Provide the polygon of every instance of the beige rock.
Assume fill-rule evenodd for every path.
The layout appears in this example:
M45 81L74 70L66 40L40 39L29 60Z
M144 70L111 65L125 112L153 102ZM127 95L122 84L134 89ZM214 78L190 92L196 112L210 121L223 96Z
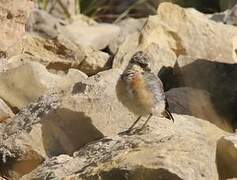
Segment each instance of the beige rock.
M8 105L1 99L0 100L0 123L5 121L5 120L14 116L14 114Z
M216 111L213 103L211 94L204 90L186 87L181 87L179 88L175 88L170 90L166 92L166 96L168 101L170 111L174 113L189 115L193 116L207 120L221 128L229 131L233 131L232 130L231 126L228 125L225 118L220 116L219 115Z
M96 74L97 72L108 69L110 66L110 58L108 54L100 51L94 50L88 47L84 48L76 45L61 36L56 39L45 39L41 37L34 35L27 34L23 39L14 46L8 49L7 53L9 57L11 57L22 54L25 56L28 55L29 60L29 55L34 57L35 61L37 61L46 66L47 69L53 69L59 71L66 71L70 68L75 68L80 70L90 75ZM24 59L23 57L19 59Z
M75 20L74 22L70 24L65 26L65 28L63 28L61 32L63 36L67 38L74 43L78 45L81 45L85 47L90 47L97 50L101 50L105 48L107 46L119 35L120 29L118 26L110 24L103 23L85 24L87 23L80 21L82 20L77 21Z
M215 152L216 140L224 134L219 129L207 122L190 116L178 115L173 115L176 120L174 124L166 119L154 117L151 120L149 128L145 132L136 134L119 136L107 137L95 142L89 144L82 148L71 157L63 155L49 159L43 164L27 175L21 179L44 179L49 173L51 178L58 179L129 179L133 180L138 179L191 179L195 180L218 179L218 176L215 163Z
M209 59L216 61L233 62L233 59L231 55L232 49L231 39L237 34L237 27L221 24L208 19L205 15L193 9L186 9L182 8L177 5L170 3L162 3L158 9L158 15L149 17L147 23L143 29L142 34L141 45L146 47L152 43L157 43L161 47L172 49L176 54L177 56L182 55L188 55L193 57Z
M62 26L68 23L67 22L53 16L49 14L45 11L37 9L34 9L27 20L26 27L26 31L31 33L35 33L46 38L56 38L59 34L60 33L60 29L64 27Z
M70 82L63 78L54 74L49 73L44 66L40 64L35 62L31 62L13 69L11 69L5 72L0 73L0 97L3 99L13 107L21 108L32 102L36 100L41 96L49 92L54 91L59 91L69 86Z
M124 41L120 46L117 51L116 55L115 55L113 64L113 68L124 68L128 63L129 59L136 51L138 47L139 43L139 37L140 33L136 32L129 35L128 35L126 39Z
M122 43L127 39L129 35L136 33L140 33L140 32L144 25L146 21L146 18L134 19L136 18L127 18L116 24L116 25L120 27L120 32L118 36L119 37L114 38L114 39L109 45L110 50L115 54Z
M59 96L55 95L50 95L46 96L42 96L37 103L33 103L26 107L21 110L18 114L5 124L0 124L0 156L1 154L0 162L1 166L0 170L0 174L5 177L8 177L8 179L19 179L19 177L31 171L35 168L47 158L47 155L44 148L44 141L46 138L41 130L42 126L39 122L41 121L42 117L55 110L60 103Z
M210 60L206 59L198 59L191 57L184 56L180 56L177 60L174 69L174 76L178 82L178 86L186 86L190 87L204 90L208 91L212 95L211 99L213 106L219 117L223 118L225 123L226 121L228 125L234 126L235 112L236 103L235 98L237 87L232 83L236 81L237 66L234 64L228 63L214 62Z
M149 46L144 49L140 46L134 47L137 45L136 41L134 42L126 42L119 48L118 52L115 57L113 67L115 68L119 68L124 69L127 65L131 58L135 52L141 50L145 52L150 58L151 62L151 67L152 71L156 74L158 74L162 67L173 67L176 61L176 56L174 52L169 49L161 48L156 44L155 43L151 43ZM131 43L134 43L134 45L130 46ZM129 39L129 41L133 40L134 39Z
M20 1L16 0L1 0L0 5L0 20L1 24L0 35L1 40L0 45L0 51L6 51L8 47L12 45L24 35L25 31L25 26L26 20L29 14L33 7L33 2L29 0L24 0Z
M75 83L78 82L85 80L89 77L84 73L79 70L71 68L69 69L67 74L68 78L72 79Z
M8 162L11 166L5 171L13 173L18 177L33 169L35 166L31 166L30 162L38 165L41 161L50 157L62 154L68 154L70 155L84 145L90 142L108 135L114 135L128 128L134 121L136 117L127 110L117 99L115 88L119 74L120 76L119 70L115 69L100 73L74 85L71 93L64 94L63 97L53 96L44 96L36 103L31 104L18 113L16 117L3 127L2 135L0 137L0 152L4 151L7 160L12 157L14 161ZM30 168L26 171L20 171L24 166L28 166ZM10 167L16 167L10 164L19 163L18 169L12 168ZM30 161L25 162L26 159Z
M226 136L222 137L219 141L218 139L217 146L216 159L218 171L220 176L220 179L235 178L237 178L237 137L235 133L234 135Z
M233 45L232 54L233 59L237 62L237 36L235 36L232 41L232 47Z

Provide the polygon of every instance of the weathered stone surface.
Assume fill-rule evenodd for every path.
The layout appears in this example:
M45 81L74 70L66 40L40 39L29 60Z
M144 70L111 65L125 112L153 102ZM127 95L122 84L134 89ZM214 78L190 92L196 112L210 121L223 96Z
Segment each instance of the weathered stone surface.
M233 59L237 62L237 36L235 36L232 41L232 47L233 45L232 54Z
M235 133L234 135L226 136L222 137L219 141L218 139L217 145L216 158L217 166L220 177L221 180L223 179L232 178L237 178L237 137Z
M63 155L50 159L29 174L21 179L43 179L47 177L58 179L64 178L67 179L139 179L190 179L198 180L203 179L218 179L215 161L215 140L224 134L217 128L205 121L189 116L175 115L175 124L163 118L153 117L149 124L149 129L140 134L107 137L95 142L89 144L82 148L71 157Z
M163 67L173 67L176 61L176 56L174 52L169 49L161 48L155 43L151 43L149 46L144 49L143 48L139 46L135 47L136 46L134 43L134 46L130 46L131 42L125 42L119 49L117 54L115 57L113 65L114 68L119 68L124 69L127 65L131 58L135 52L141 50L145 52L150 58L151 62L151 66L150 66L152 70L155 74L158 74ZM130 51L127 50L130 49Z
M186 86L200 89L208 91L211 95L211 100L214 108L218 115L219 116L224 119L224 121L231 125L235 128L237 124L235 120L237 116L235 109L236 107L236 97L237 87L232 83L236 81L237 66L235 64L216 62L206 59L200 59L184 56L180 56L177 61L174 68L174 78L179 82L179 86Z
M86 80L75 84L72 90L72 94L66 95L63 101L61 108L83 113L89 118L91 123L105 136L112 135L122 131L127 127L132 124L136 117L131 113L121 104L117 98L116 91L116 85L120 75L121 70L116 69L105 71L91 77Z
M58 37L57 39L45 39L41 37L33 35L28 34L19 42L14 46L10 48L7 52L8 56L10 57L18 55L23 54L34 56L34 59L46 66L47 69L52 69L57 70L66 71L70 68L75 68L80 70L90 75L96 74L97 72L108 69L110 66L110 58L108 54L100 51L98 51L88 47L84 48L85 47L78 46L67 40L62 37ZM25 58L20 58L23 59Z
M0 51L6 51L8 47L12 45L24 35L25 31L25 26L26 20L30 12L33 7L33 2L29 0L24 0L20 1L16 0L1 0L0 3L0 20L1 24L0 33L1 40L0 45Z
M7 177L12 177L9 179L19 179L19 177L29 172L35 168L47 157L44 147L42 139L46 138L41 131L41 125L40 123L43 117L52 111L53 111L60 105L60 100L59 96L51 94L53 95L43 96L37 103L33 103L23 109L13 118L6 124L1 124L0 127L0 164L0 175Z
M175 52L177 56L182 55L188 55L193 57L209 59L216 61L225 60L225 62L233 62L233 59L231 55L232 49L232 45L230 40L235 36L237 32L237 28L233 26L226 25L209 20L205 15L193 9L185 9L178 6L174 4L168 3L162 3L158 9L158 15L149 17L147 22L142 32L142 37L141 41L143 46L147 46L151 43L157 43L161 47L163 47L171 49Z
M228 11L223 11L225 12L216 13L208 15L207 15L209 19L215 21L215 22L224 23L224 19Z
M42 10L36 9L34 9L27 20L26 27L26 31L31 33L35 33L42 36L46 38L56 38L59 34L62 27L62 26L67 24L67 22L60 19L56 18L53 16Z
M0 123L5 121L5 120L14 116L14 114L8 105L1 99L0 100Z
M21 108L32 102L36 100L41 96L47 93L54 91L58 91L68 88L71 82L66 79L61 77L54 74L49 73L44 66L40 64L35 62L31 62L5 72L0 73L0 97L13 107Z
M79 70L71 68L68 70L67 77L73 80L73 82L74 82L76 83L87 79L88 77L87 75Z
M193 116L207 120L221 128L230 131L232 131L232 127L226 123L226 121L224 117L219 116L214 107L212 98L211 94L204 90L186 87L182 87L178 88L174 88L166 92L166 94L169 106L170 111L174 113L181 114L189 115Z
M97 50L101 50L105 48L107 46L119 35L120 29L118 26L110 24L102 23L97 23L89 24L89 25L84 22L80 21L82 20L77 21L75 20L74 22L65 26L66 27L62 29L62 35L67 38L74 43L78 45L81 45L85 47L90 47Z
M38 102L28 106L24 109L13 119L3 127L4 131L1 131L3 140L0 139L1 144L0 145L3 149L4 155L10 159L13 159L13 163L18 162L23 164L18 165L19 168L23 168L24 163L20 159L26 159L30 161L25 164L29 165L29 169L22 172L18 169L14 169L11 164L9 166L5 166L8 172L14 173L18 174L17 177L33 169L35 166L28 163L33 162L36 166L46 158L63 154L68 154L70 155L84 145L90 142L108 135L114 135L126 129L132 124L136 117L127 110L117 99L115 87L120 74L118 69L102 72L83 81L76 83L72 89L71 93L66 93L63 97L45 96ZM34 138L38 139L33 142ZM34 154L31 156L27 154Z
M144 18L139 19L131 18L127 18L116 24L116 25L120 27L120 31L119 35L115 38L114 39L109 45L110 50L115 54L122 43L127 39L129 35L136 33L140 33L146 21L146 19Z
M227 11L225 16L223 20L223 22L227 24L234 25L236 26L237 24L237 5L233 6L230 10Z

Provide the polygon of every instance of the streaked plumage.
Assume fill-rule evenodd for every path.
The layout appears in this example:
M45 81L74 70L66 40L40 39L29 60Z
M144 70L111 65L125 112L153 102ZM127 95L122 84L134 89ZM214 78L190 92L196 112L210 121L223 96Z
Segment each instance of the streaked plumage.
M134 122L136 123L140 118L140 116L144 116L149 115L147 122L152 115L163 116L167 117L173 120L172 116L168 110L168 106L163 88L163 85L159 78L152 73L149 67L150 60L148 56L144 52L138 51L140 52L135 53L121 77L118 81L116 89L118 98L130 111L139 116L138 120ZM136 124L134 124L128 129L130 130Z

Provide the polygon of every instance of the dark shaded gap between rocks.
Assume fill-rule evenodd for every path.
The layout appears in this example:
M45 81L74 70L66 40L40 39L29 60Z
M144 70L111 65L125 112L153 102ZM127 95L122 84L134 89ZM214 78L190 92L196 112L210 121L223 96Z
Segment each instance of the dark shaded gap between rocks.
M169 67L162 67L158 75L161 79L164 85L166 91L172 88L181 87L188 87L200 89L205 90L211 94L211 100L214 108L218 116L223 118L224 124L226 123L230 125L234 132L237 127L237 113L236 109L237 105L237 84L236 86L237 78L237 64L232 64L217 62L212 61L203 59L198 59L182 67L178 67L177 62L173 68ZM209 122L213 122L215 125L215 118Z

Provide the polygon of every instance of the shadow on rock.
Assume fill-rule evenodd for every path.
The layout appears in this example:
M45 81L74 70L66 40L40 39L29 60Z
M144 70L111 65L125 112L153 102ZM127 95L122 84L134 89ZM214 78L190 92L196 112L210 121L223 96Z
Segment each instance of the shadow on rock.
M152 169L138 168L134 170L130 170L132 171L117 169L116 168L107 172L103 172L98 176L103 180L112 180L110 179L117 180L128 180L126 179L133 180L141 179L157 180L181 180L181 178L169 171L169 170L161 168L159 169ZM96 180L99 179L97 174L97 177L92 177Z
M91 122L91 119L82 112L76 112L66 109L59 109L55 112L50 113L45 119L45 121L42 121L42 130L44 147L47 154L50 157L65 153L70 155L80 147L91 141L102 138L103 134L95 128Z
M211 61L200 59L195 60L191 58L187 58L185 59L178 59L174 67L173 71L170 71L168 80L160 78L164 81L165 87L166 87L167 82L169 87L172 82L173 87L190 87L205 90L210 93L211 97L211 103L217 116L214 117L220 117L224 121L223 124L229 124L233 129L237 128L237 113L236 109L237 105L237 84L236 86L237 78L237 64L231 64ZM196 103L198 104L200 103L198 97ZM215 123L215 118L211 122ZM161 70L164 71L165 67Z

